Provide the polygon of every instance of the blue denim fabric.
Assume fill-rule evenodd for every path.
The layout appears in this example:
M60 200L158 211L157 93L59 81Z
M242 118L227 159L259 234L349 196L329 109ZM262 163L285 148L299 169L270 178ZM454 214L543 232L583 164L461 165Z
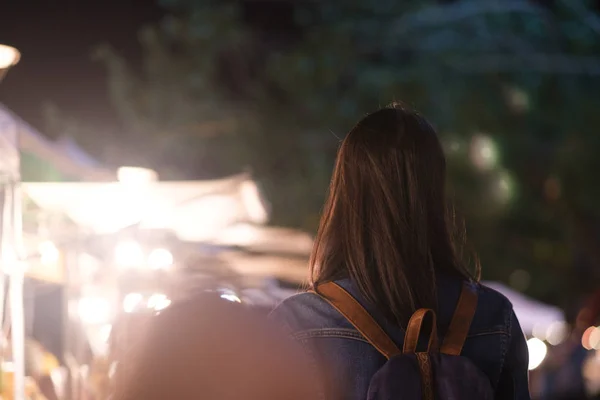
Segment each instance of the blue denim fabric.
M330 384L324 390L323 399L365 400L371 378L386 361L384 357L368 343L356 329L328 303L313 293L302 293L286 299L269 316L287 329L295 340L302 344L313 363L318 376L325 377ZM462 355L467 357L483 372L488 376L498 399L530 400L528 386L528 351L524 335L510 303L504 296L489 288L479 284L479 299L477 308ZM462 282L458 279L439 276L438 281L438 328L441 339L447 329L459 298ZM402 348L405 330L388 322L371 305L366 303L349 279L336 281L357 299L370 313L397 345Z

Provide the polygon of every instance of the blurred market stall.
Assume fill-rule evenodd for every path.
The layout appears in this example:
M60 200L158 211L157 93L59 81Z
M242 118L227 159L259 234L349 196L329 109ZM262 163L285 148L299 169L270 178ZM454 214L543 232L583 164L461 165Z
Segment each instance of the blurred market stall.
M212 181L192 182L158 182L155 172L141 168L123 167L118 170L118 182L56 182L24 183L23 191L32 202L26 211L31 215L37 214L37 236L40 262L63 260L63 268L54 268L55 276L48 276L50 270L44 269L45 279L65 285L67 294L66 305L67 315L65 341L65 360L70 366L72 375L87 373L85 366L90 364L94 356L106 356L113 322L122 315L142 310L155 312L169 305L175 296L182 293L182 284L196 288L209 279L233 282L232 274L226 275L227 267L215 268L219 261L216 256L221 250L218 245L210 243L225 229L237 223L264 224L267 220L267 212L255 183L246 174ZM71 398L79 398L83 387L71 387ZM201 257L204 262L198 266Z
M3 240L10 239L22 248L19 258L25 277L25 289L18 303L25 306L24 330L30 338L39 337L41 348L69 368L54 367L43 376L52 382L59 398L80 399L87 392L103 392L111 364L109 355L116 338L127 336L127 322L152 315L188 293L200 290L218 291L224 300L261 305L260 296L248 295L259 292L265 297L265 278L272 277L299 282L304 279L306 261L312 245L312 238L307 234L287 229L265 226L268 220L268 209L252 176L243 174L207 181L162 182L153 170L135 167L124 167L113 170L97 163L69 139L50 141L9 110L0 105L0 130L7 173L3 188L9 188L10 202L6 203L14 215L3 219L3 224L23 219L23 231L3 229ZM13 352L5 352L4 373L13 377L16 364L12 362ZM15 270L5 260L3 269L5 273ZM8 252L3 244L3 258L17 252ZM18 185L18 198L14 196L15 181Z

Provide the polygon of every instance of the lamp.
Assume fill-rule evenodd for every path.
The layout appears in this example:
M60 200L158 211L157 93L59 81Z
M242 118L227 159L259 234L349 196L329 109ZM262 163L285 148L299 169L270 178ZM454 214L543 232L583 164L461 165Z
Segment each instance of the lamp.
M16 48L6 45L0 44L0 82L6 74L10 68L18 63L21 57L20 52Z
M158 174L154 170L146 168L138 167L127 166L123 166L118 168L117 174L119 182L125 185L132 186L141 186L158 181Z

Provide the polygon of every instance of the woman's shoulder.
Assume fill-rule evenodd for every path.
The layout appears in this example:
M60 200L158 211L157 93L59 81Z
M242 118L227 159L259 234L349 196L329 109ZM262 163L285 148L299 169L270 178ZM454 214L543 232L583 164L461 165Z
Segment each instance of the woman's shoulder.
M496 290L482 283L476 283L478 294L478 304L473 323L473 328L480 333L488 332L509 333L512 314L513 316L513 306L509 299L503 294Z
M479 296L482 301L494 303L499 307L509 308L512 309L512 304L508 298L498 290L491 287L483 283L479 282L475 284L478 290Z
M315 294L311 292L302 292L291 296L281 302L273 309L269 315L269 318L279 323L283 323L293 330L295 330L296 325L307 325L316 312L325 305L325 301Z
M271 312L270 315L273 318L281 317L292 314L301 314L309 311L325 301L323 299L311 292L300 292L289 297L280 302Z
M475 314L471 324L470 334L477 334L491 332L497 332L501 333L506 332L510 324L510 317L512 313L512 305L508 299L501 293L479 282L470 282L477 293L477 306ZM448 326L455 312L458 305L461 290L466 281L462 277L439 274L437 278L438 286L439 325L443 328Z
M292 333L309 330L332 328L348 324L346 320L325 300L316 294L311 292L303 292L292 296L279 303L269 314L270 319L283 326Z

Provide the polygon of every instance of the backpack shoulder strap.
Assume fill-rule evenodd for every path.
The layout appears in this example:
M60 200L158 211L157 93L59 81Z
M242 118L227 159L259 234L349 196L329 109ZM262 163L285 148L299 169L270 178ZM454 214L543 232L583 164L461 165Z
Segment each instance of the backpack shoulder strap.
M465 342L477 307L478 297L476 288L470 282L464 282L455 312L440 350L441 353L458 356L460 355Z
M314 292L326 301L345 317L363 336L369 343L388 359L402 353L396 345L373 318L356 299L340 286L333 282L328 282L318 286Z
M435 350L437 345L437 325L435 312L431 309L425 309L423 308L416 311L411 317L407 326L404 342L403 353L416 353L419 339L422 335L422 330L425 318L429 315L431 319L430 329L426 337L428 337L428 343L426 351L428 353Z

